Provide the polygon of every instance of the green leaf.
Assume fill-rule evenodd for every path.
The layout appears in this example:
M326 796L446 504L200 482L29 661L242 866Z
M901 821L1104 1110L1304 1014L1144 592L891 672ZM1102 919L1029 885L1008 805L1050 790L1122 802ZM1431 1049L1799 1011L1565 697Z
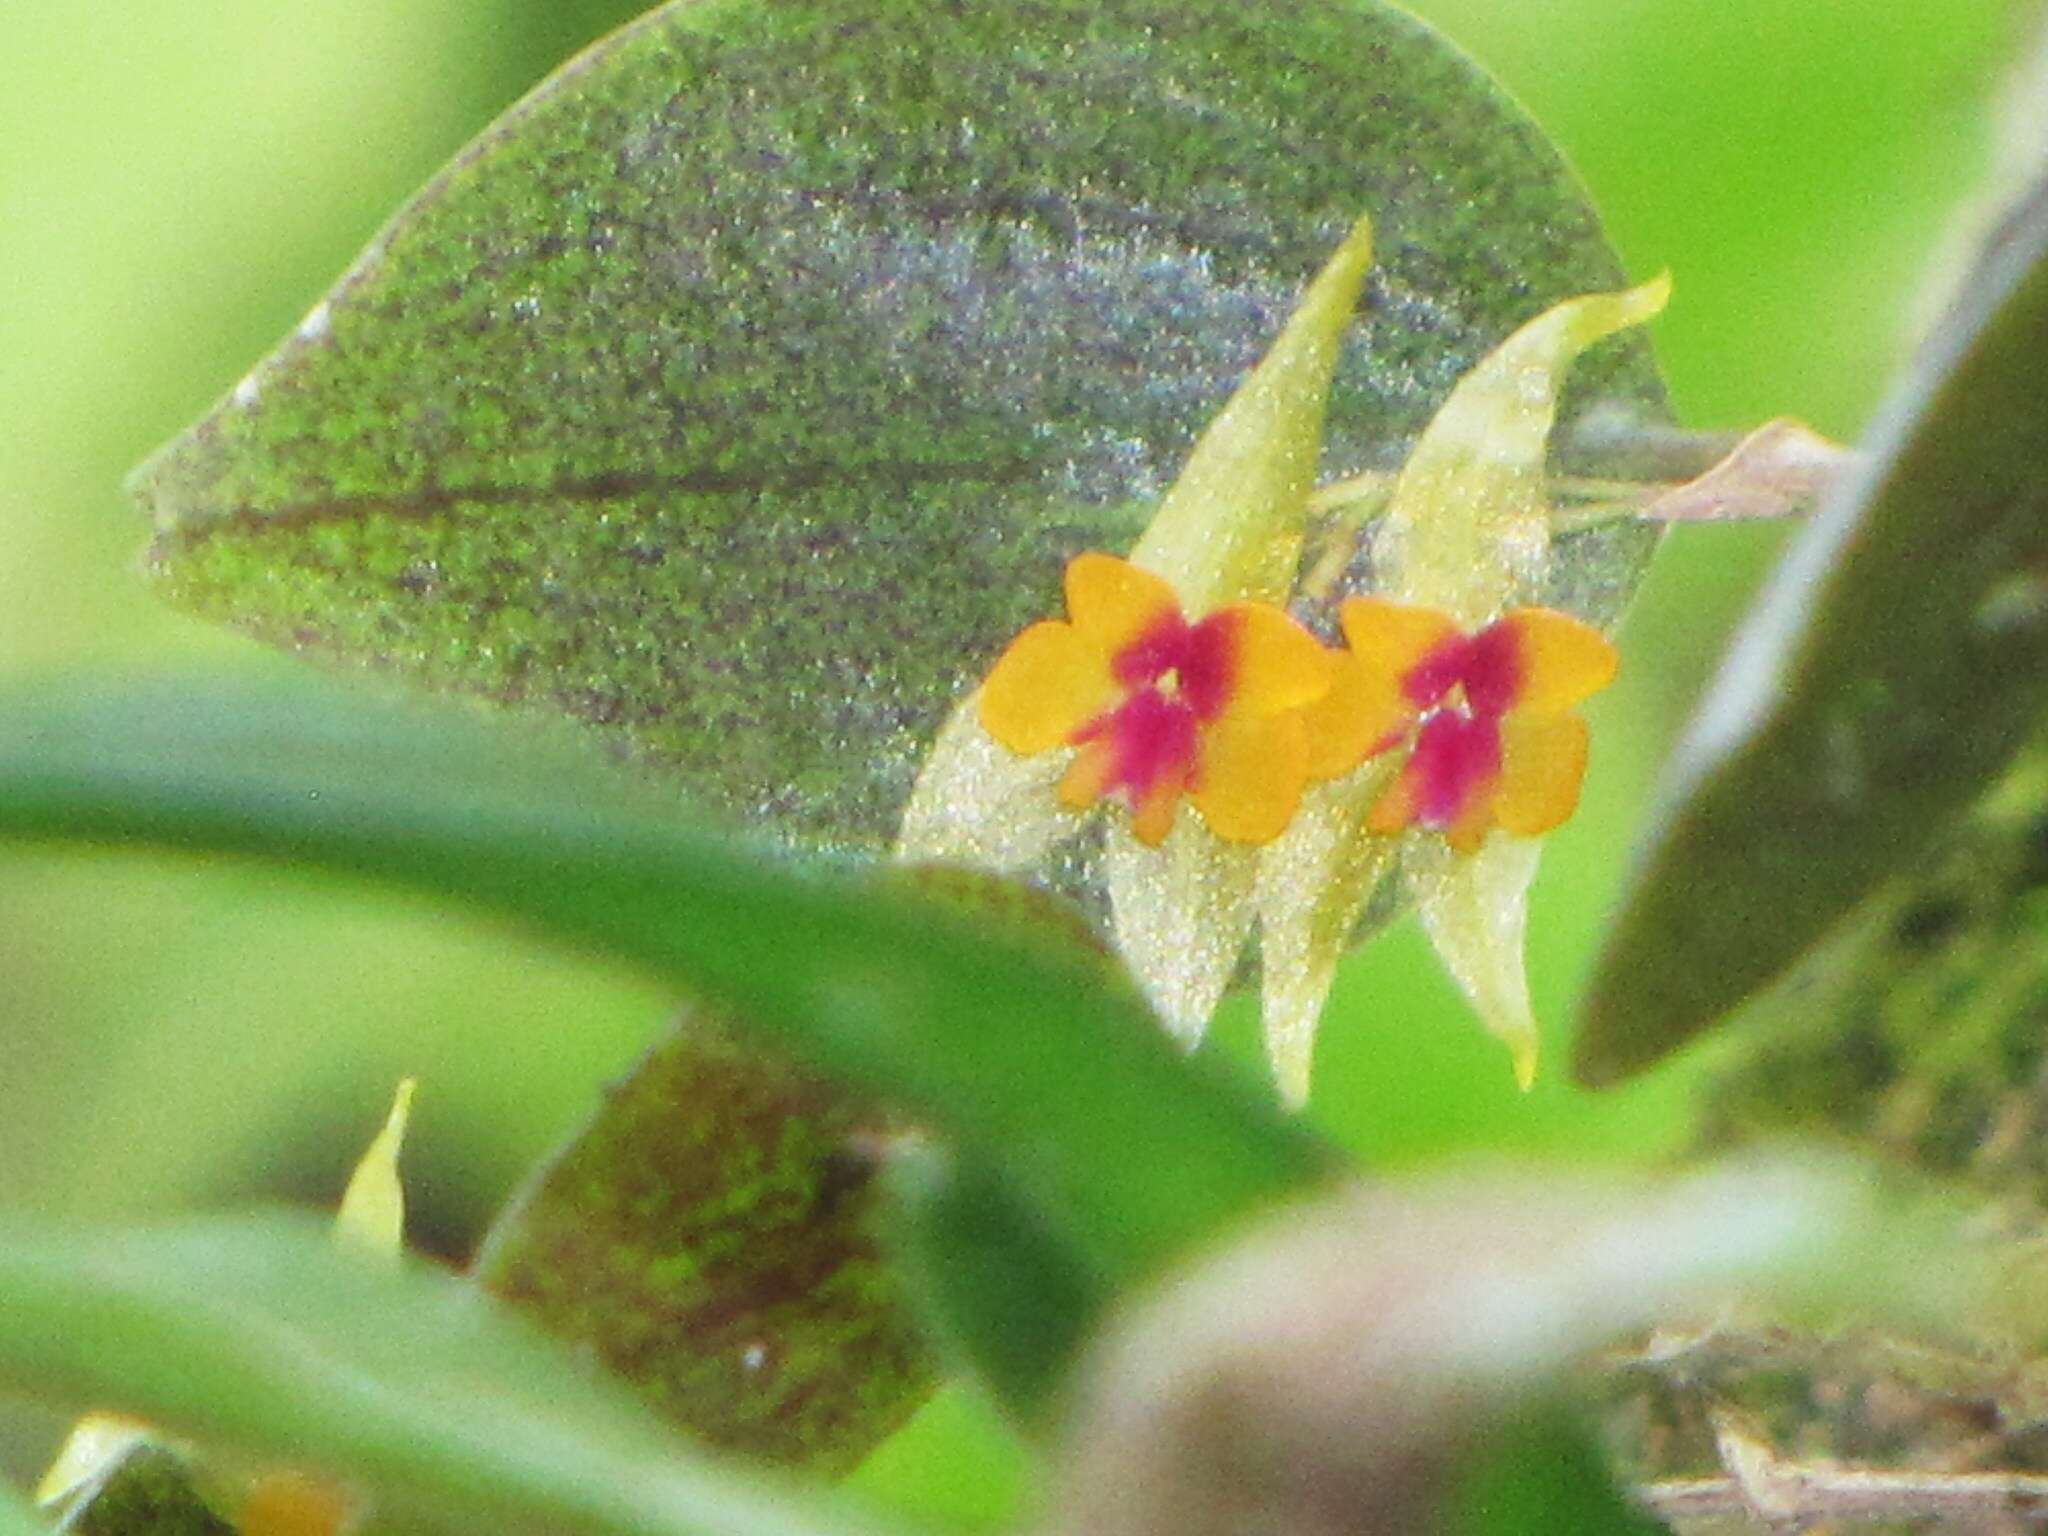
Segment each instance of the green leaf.
M47 1527L37 1520L25 1504L4 1487L0 1485L0 1536L47 1536Z
M551 1334L592 1350L658 1413L708 1443L832 1475L847 1472L909 1417L932 1384L926 1353L872 1232L876 1170L897 1127L887 1115L690 1009L493 1223L472 1271L484 1288L527 1313Z
M257 1461L331 1475L373 1493L381 1508L456 1529L546 1532L553 1536L806 1536L854 1528L850 1520L826 1517L783 1489L698 1460L618 1393L447 1278L360 1262L335 1249L324 1221L280 1217L208 1221L78 1236L12 1213L0 1219L0 1389L64 1410L109 1405Z
M1583 1413L1564 1403L1538 1399L1488 1426L1481 1442L1455 1472L1444 1512L1444 1530L1452 1536L1660 1536L1667 1528L1631 1503L1616 1486L1615 1475Z
M1052 1229L1045 1213L1018 1202L998 1162L985 1154L926 1159L897 1179L899 1248L930 1318L945 1341L972 1364L997 1397L1030 1427L1045 1428L1066 1372L1116 1294L1112 1280L1089 1265L1085 1253L1065 1234Z
M1989 249L1871 436L1868 470L1845 485L1785 557L1668 771L1665 811L1595 973L1574 1065L1581 1081L1602 1085L1641 1069L1692 1037L1787 966L1893 872L1911 867L2037 732L2048 706L2048 400L2039 363L2048 346L2048 185L2044 185Z
M1104 985L1102 957L1019 925L993 923L903 877L781 866L686 825L580 751L440 712L396 712L294 676L285 687L242 679L57 684L0 699L0 835L146 844L283 859L464 901L669 977L733 1022L743 1020L818 1068L883 1097L933 1129L997 1158L1016 1191L1118 1283L1151 1271L1236 1216L1323 1176L1333 1154L1253 1090L1175 1052L1128 989Z
M1931 1174L2002 1205L2048 1210L2048 1141L2034 1131L2035 1087L2048 1067L2048 949L2040 940L2048 914L2048 758L2036 750L1985 804L1946 835L1795 969L1794 979L1751 1005L1735 1055L1717 1062L1701 1101L1700 1138L1710 1148L1822 1134L1870 1159Z
M1060 564L1080 548L1129 548L1199 431L1272 338L1306 281L1362 213L1378 230L1370 324L1350 327L1330 404L1324 474L1391 469L1458 374L1546 304L1621 280L1581 189L1533 125L1461 56L1408 16L1371 2L1268 7L1231 0L1023 0L961 7L916 0L690 1L657 11L569 66L474 144L403 213L294 335L135 482L158 530L152 560L173 599L281 645L366 662L426 683L583 718L679 773L703 804L814 846L883 847L944 712L1023 625L1056 609ZM1605 620L1634 585L1655 533L1617 524L1576 536L1553 600ZM1645 344L1631 339L1579 378L1566 416L1660 421L1663 402Z

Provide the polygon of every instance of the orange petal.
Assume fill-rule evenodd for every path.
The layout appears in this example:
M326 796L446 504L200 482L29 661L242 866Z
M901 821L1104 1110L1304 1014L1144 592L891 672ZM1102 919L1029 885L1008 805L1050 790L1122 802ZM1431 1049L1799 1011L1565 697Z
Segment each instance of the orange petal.
M1131 818L1132 833L1147 848L1157 848L1171 831L1183 786L1176 777L1157 782L1135 805Z
M1248 602L1230 605L1219 612L1234 619L1234 674L1228 712L1260 717L1300 708L1325 695L1330 685L1333 666L1331 654L1282 609L1266 603Z
M1374 752L1389 736L1404 729L1414 716L1392 675L1362 663L1354 652L1333 653L1332 682L1326 694L1299 712L1308 740L1310 777L1325 780L1346 774Z
M336 1536L353 1522L353 1502L345 1491L324 1479L308 1474L288 1471L268 1474L254 1481L237 1513L236 1526L242 1536Z
M1576 807L1588 752L1588 730L1577 716L1563 712L1517 710L1501 719L1502 770L1493 798L1494 817L1504 830L1522 836L1539 836L1565 821Z
M1072 809L1081 810L1090 807L1102 793L1109 779L1113 764L1112 750L1107 741L1098 739L1088 743L1081 748L1063 776L1057 788L1057 798Z
M1339 620L1352 652L1367 669L1384 676L1397 694L1402 679L1440 642L1456 632L1457 626L1449 615L1435 609L1374 598L1352 598L1343 603Z
M1112 657L1164 617L1180 614L1179 598L1165 579L1115 556L1090 551L1076 556L1066 567L1064 586L1068 615L1073 627L1105 657Z
M1118 695L1107 654L1070 624L1045 620L1022 631L999 658L982 685L979 707L982 725L994 739L1013 752L1029 756L1067 743L1074 731L1114 703Z
M1306 733L1298 713L1260 719L1226 714L1202 733L1198 785L1190 796L1212 833L1224 841L1257 845L1268 843L1285 830L1297 810L1308 778L1309 749Z
M1520 678L1515 701L1516 710L1560 711L1606 687L1616 675L1619 659L1613 646L1597 629L1569 615L1546 608L1525 608L1512 611L1498 622L1515 635Z
M1442 834L1445 841L1453 850L1461 854L1471 854L1477 852L1491 829L1495 818L1494 792L1483 790L1475 794L1464 811Z
M1417 812L1419 797L1417 786L1409 764L1404 764L1368 813L1364 826L1369 833L1388 835L1401 832L1413 823Z

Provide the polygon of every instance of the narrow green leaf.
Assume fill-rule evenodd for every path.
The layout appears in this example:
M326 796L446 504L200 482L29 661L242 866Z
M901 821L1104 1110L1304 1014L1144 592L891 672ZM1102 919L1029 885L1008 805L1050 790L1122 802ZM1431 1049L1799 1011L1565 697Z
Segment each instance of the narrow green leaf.
M819 1536L855 1525L804 1505L793 1492L698 1460L618 1393L448 1278L362 1262L334 1249L325 1221L270 1217L76 1235L12 1214L0 1223L0 1390L65 1410L112 1405L208 1443L272 1463L329 1474L371 1493L384 1509L453 1529L544 1532L551 1536Z
M589 758L463 717L372 709L359 697L293 678L287 687L230 679L56 685L0 699L0 835L136 843L258 855L395 883L507 914L538 932L592 947L671 978L723 1014L767 1032L814 1066L879 1094L936 1130L996 1156L1024 1201L1039 1203L1107 1275L1128 1279L1211 1235L1221 1223L1322 1176L1333 1155L1249 1088L1177 1055L1129 990L1104 986L1099 955L969 913L897 876L779 867L663 813Z
M1043 1428L1068 1369L1117 1292L1110 1278L1090 1266L1069 1236L1052 1230L1045 1214L1018 1201L999 1164L983 1154L928 1159L897 1180L899 1247L927 1312L945 1341L973 1366L1000 1401L1029 1426Z
M1537 129L1470 63L1412 18L1369 0L1307 6L1196 0L1035 0L940 6L921 0L690 0L662 8L573 63L489 131L408 207L294 335L135 481L157 529L152 560L173 599L283 646L373 663L428 684L569 714L608 730L681 775L701 802L812 845L884 848L941 719L1014 632L1056 609L1060 565L1080 548L1129 549L1199 433L1276 334L1307 280L1362 214L1378 231L1368 324L1352 325L1337 366L1323 474L1392 468L1456 376L1537 310L1620 279L1582 190ZM1578 536L1557 600L1606 619L1633 585L1656 535L1619 524ZM1663 399L1644 345L1630 341L1580 377L1568 413L1660 422Z
M1788 965L1893 872L1910 867L2036 733L2048 707L2048 398L2041 386L2041 358L2048 353L2048 185L2041 187L1988 251L1872 434L1866 470L1842 487L1780 565L1668 772L1667 807L1597 968L1574 1063L1582 1082L1605 1084L1645 1067L1698 1033Z
M906 1420L931 1387L925 1352L872 1232L876 1170L896 1126L881 1112L731 1032L700 1010L688 1010L495 1222L472 1268L478 1282L556 1336L592 1350L660 1415L710 1444L833 1475L847 1471Z

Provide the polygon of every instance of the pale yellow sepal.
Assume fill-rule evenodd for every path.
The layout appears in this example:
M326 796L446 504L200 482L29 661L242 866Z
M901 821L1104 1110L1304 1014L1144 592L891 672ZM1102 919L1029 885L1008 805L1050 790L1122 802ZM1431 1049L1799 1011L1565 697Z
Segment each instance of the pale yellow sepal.
M415 1079L407 1078L400 1081L385 1123L360 1159L345 1190L334 1223L333 1232L336 1243L366 1254L395 1259L403 1250L404 1198L397 1166L416 1085Z
M1188 462L1130 555L1130 564L1166 580L1190 621L1240 600L1285 605L1299 565L1331 378L1371 260L1371 225L1361 218L1310 285L1274 343L1195 444ZM1118 949L1176 1039L1194 1046L1235 971L1254 918L1257 851L1216 837L1196 813L1184 809L1158 847L1141 845L1122 818L1111 818L1102 863ZM1022 756L997 744L981 723L978 691L961 702L940 732L912 790L895 849L898 859L963 863L1004 873L1026 873L1082 824L1054 790L1074 757L1063 750ZM1078 623L1087 604L1069 593L1070 617ZM1240 836L1265 829L1233 827Z
M138 1419L114 1413L88 1413L77 1422L35 1489L34 1498L39 1505L54 1506L66 1502L114 1469L137 1448L158 1438L150 1426Z
M1298 569L1320 446L1330 381L1371 260L1371 222L1361 218L1312 282L1271 348L1209 425L1130 558L1169 581L1191 618L1239 600L1286 604ZM1108 830L1104 865L1117 947L1174 1038L1192 1049L1236 970L1256 915L1257 849L1220 840L1195 818L1183 816L1158 849L1144 848L1119 824Z
M1416 833L1404 837L1404 872L1423 926L1438 955L1490 1032L1508 1047L1517 1084L1526 1091L1534 1081L1538 1055L1538 1033L1528 994L1524 961L1525 902L1540 858L1540 841L1495 832L1473 854L1458 854L1437 837Z
M1393 764L1385 760L1370 762L1342 781L1313 787L1288 830L1262 852L1255 900L1259 919L1264 1044L1281 1097L1288 1108L1303 1108L1309 1095L1313 1049L1319 1022L1341 958L1352 945L1359 921L1374 894L1396 866L1399 841L1364 834L1365 817L1382 792Z
M1082 818L1059 801L1054 790L1074 756L1069 750L1020 757L995 741L980 722L980 690L974 691L954 709L930 749L906 805L894 855L903 861L959 864L1001 874L1022 874L1036 867L1063 839L1081 829Z
M1118 951L1170 1033L1183 1047L1195 1047L1235 972L1254 919L1253 897L1260 850L1219 840L1190 816L1181 816L1159 847L1146 848L1120 822L1109 825L1104 842L1104 876L1111 903L1113 934Z
M1544 481L1547 445L1564 376L1571 362L1594 342L1659 314L1670 296L1670 280L1666 275L1624 292L1583 296L1560 303L1520 328L1462 378L1417 441L1395 485L1373 546L1380 596L1446 610L1468 627L1482 623L1518 601L1535 600L1549 560L1549 517Z
M1315 278L1273 345L1197 441L1181 474L1130 555L1132 563L1159 574L1171 584L1191 619L1238 599L1284 604L1292 589L1303 543L1308 499L1317 469L1327 397L1345 329L1352 317L1372 255L1371 223L1362 217Z

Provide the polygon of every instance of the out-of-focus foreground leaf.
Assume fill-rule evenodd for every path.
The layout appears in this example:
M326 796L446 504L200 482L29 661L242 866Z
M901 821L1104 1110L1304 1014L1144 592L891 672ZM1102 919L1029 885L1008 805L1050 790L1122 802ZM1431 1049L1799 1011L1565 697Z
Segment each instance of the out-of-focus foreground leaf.
M48 1528L6 1487L0 1485L0 1536L48 1536Z
M2041 358L2048 353L2048 184L2043 185L1988 250L1872 436L1867 468L1847 482L1796 544L1765 591L1670 768L1666 812L1597 968L1574 1065L1582 1081L1605 1084L1644 1067L1692 1036L1783 969L1892 872L1909 867L2014 758L2048 713L2048 393L2041 388Z
M247 853L391 882L512 916L532 930L617 956L673 980L728 1018L770 1033L801 1058L1000 1161L1012 1189L1102 1273L1120 1282L1145 1273L1240 1214L1322 1175L1328 1153L1257 1094L1178 1056L1129 990L1103 985L1101 956L980 917L897 876L790 869L677 822L588 757L471 720L374 708L356 694L313 682L158 681L45 685L0 701L0 835Z
M1451 1536L1661 1536L1667 1529L1624 1495L1585 1413L1561 1402L1526 1403L1505 1422L1493 1424L1456 1473L1444 1500L1443 1529Z
M1618 1335L1767 1284L1828 1310L1875 1299L1910 1307L1928 1227L1874 1201L1850 1169L1784 1163L1713 1169L1662 1188L1629 1190L1582 1180L1477 1174L1343 1192L1284 1211L1125 1310L1088 1358L1046 1536L1219 1536L1250 1530L1285 1530L1293 1536L1402 1536L1417 1531L1631 1532L1641 1529L1615 1497L1551 1498L1542 1467L1502 1465L1517 1447L1554 1456L1562 1448L1552 1416L1561 1372ZM1507 1524L1479 1521L1474 1503L1490 1490L1516 1501Z
M1353 326L1329 408L1328 473L1391 469L1453 380L1516 325L1567 294L1617 287L1621 276L1579 188L1533 125L1461 56L1411 18L1372 2L1275 7L1192 0L1166 15L1143 0L1020 0L968 7L911 0L692 0L658 10L568 67L475 144L409 207L280 350L136 480L157 532L152 560L173 599L283 645L368 662L430 684L557 710L608 728L683 775L700 803L814 845L882 847L944 712L1011 634L1056 608L1060 565L1080 548L1128 548L1202 426L1272 337L1308 278L1361 213L1379 230L1369 326ZM1655 533L1622 523L1577 535L1556 600L1609 619L1639 575ZM1662 421L1662 395L1643 342L1630 339L1579 378L1568 419L1597 404L1625 424Z
M975 1235L965 1246L940 1238L919 1252L926 1303L1012 1409L1027 1411L1063 1368L1106 1298L1104 1281L1019 1200L990 1154L940 1148L905 1116L823 1079L700 1008L691 1008L631 1072L607 1089L596 1111L494 1221L472 1269L486 1289L539 1319L550 1333L592 1349L664 1417L710 1443L830 1474L850 1470L908 1417L933 1384L927 1353L894 1266L878 1250L882 1171L914 1162L920 1172L898 1179L894 1202L922 1213L936 1189L964 1176L973 1184ZM985 924L1076 948L1098 963L1104 985L1131 988L1071 905L1007 880L945 867L906 867L879 878L952 905ZM1030 1268L1029 1295L990 1295L991 1282L1019 1263Z
M277 1217L76 1235L10 1214L0 1228L0 1389L63 1410L113 1404L182 1433L269 1463L325 1472L372 1495L382 1507L448 1528L613 1536L815 1536L852 1525L814 1513L787 1491L696 1460L630 1402L451 1280L364 1263L336 1250L324 1222Z
M592 1349L661 1415L714 1444L830 1474L848 1471L907 1418L930 1386L925 1352L873 1231L875 1175L895 1128L884 1114L692 1009L602 1101L590 1120L495 1220L472 1270L485 1289L534 1316L548 1332Z

